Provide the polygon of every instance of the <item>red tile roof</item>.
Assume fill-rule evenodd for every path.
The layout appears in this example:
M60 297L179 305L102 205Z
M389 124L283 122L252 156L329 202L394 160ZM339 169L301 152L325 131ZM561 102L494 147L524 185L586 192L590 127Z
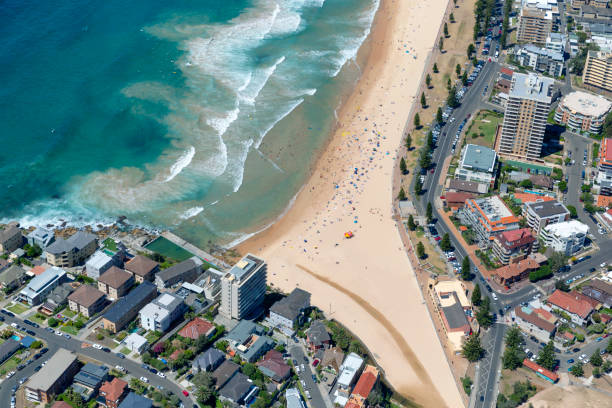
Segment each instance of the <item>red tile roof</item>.
M540 317L536 311L537 309L531 310L531 313L528 313L529 309L524 310L522 306L515 306L515 315L523 320L528 322L541 329L551 333L554 331L555 327L554 323L548 321Z
M514 71L508 68L502 67L500 70L501 73L504 74L511 76L513 75Z
M204 335L209 336L213 334L216 327L211 323L204 319L197 317L191 321L180 330L178 334L183 337L192 339L197 340L200 336Z
M286 363L282 356L282 353L276 350L269 350L264 356L261 360L255 364L259 367L264 367L276 374L281 380L289 376L290 372L290 367Z
M517 263L507 265L503 267L496 269L493 273L503 279L506 280L519 276L525 272L539 268L539 263L532 258L529 257L522 260Z
M529 359L525 358L523 362L523 365L528 368L548 378L552 381L556 383L559 379L559 376L553 372L542 367L536 363L529 360Z
M466 200L474 197L473 194L466 192L447 192L445 196L446 201L450 204L453 203L460 203L464 204Z
M353 394L362 397L363 399L367 399L375 384L378 378L378 370L373 366L367 365L364 370L359 379L353 391Z
M48 268L42 265L36 265L38 266L34 266L31 270L32 273L37 276L41 274Z
M530 202L536 202L537 200L548 201L553 201L554 199L555 198L544 195L540 195L529 193L514 193L513 195L514 199L519 200L524 204Z
M566 311L577 315L584 319L592 312L593 308L590 303L573 295L578 292L567 293L557 289L548 299L548 302Z
M177 349L169 356L169 359L174 361L175 360L179 358L180 354L185 350Z
M72 408L72 406L67 403L63 401L57 401L50 407L53 408Z
M600 195L597 196L597 206L605 208L608 207L612 206L612 196L605 196L600 194Z
M100 393L105 393L105 398L110 401L117 401L121 397L125 390L128 386L128 383L120 379L115 377L112 381L109 382L107 381L103 383L99 390Z

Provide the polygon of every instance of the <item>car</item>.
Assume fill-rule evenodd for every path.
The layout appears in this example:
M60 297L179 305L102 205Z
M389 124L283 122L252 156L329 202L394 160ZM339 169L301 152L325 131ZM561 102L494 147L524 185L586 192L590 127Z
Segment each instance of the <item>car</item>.
M67 339L71 339L71 336L70 335L66 333L65 335L64 333L64 337Z
M309 390L305 391L306 396L308 399L312 399L312 398L309 391L307 391Z
M157 372L157 376L161 378L165 378L166 377L164 373L160 372Z
M584 359L588 358L587 357L587 355L586 354L582 354L580 357Z
M39 365L40 366L38 366L33 370L36 372L41 371L39 370L43 367Z
M46 348L42 348L39 353L42 354L46 354L44 353L48 352L49 349L45 347Z
M120 358L121 359L125 359L125 355L122 353L118 353L120 352L116 353L116 356Z
M19 371L25 368L26 366L23 364L21 364L17 366L17 370Z
M596 270L596 268L592 267L591 269L590 267L590 272L595 272Z
M492 292L492 290L491 286L487 284L486 287L486 289L490 292Z
M530 349L529 348L525 348L524 351L527 355L528 354L530 353Z
M34 331L30 330L26 330L26 333L32 336L35 336L36 334Z
M296 359L293 359L292 362L295 367L296 365L297 367L298 363Z
M493 291L491 295L494 300L497 301L498 299L497 295L496 295Z
M2 316L0 316L0 322L4 322L5 320L6 319Z
M311 374L311 379L312 377L313 382L317 383L317 378L315 374Z
M64 334L59 330L55 330L54 334L58 336L62 336Z
M152 367L150 367L149 370L151 373L156 374L158 373L158 370Z
M46 327L48 328L44 329L51 333L54 333L54 329L50 327Z
M320 360L315 358L313 361L312 365L314 366L312 367L316 367L319 364Z
M147 383L149 382L148 378L143 376L141 376L140 379L142 382Z
M567 362L567 364L573 364L575 360L573 359L568 359Z
M92 347L99 350L102 350L102 346L99 344L95 343L91 345L93 346Z
M601 268L605 268L607 264L608 263L604 262L601 264L600 265Z
M111 352L110 348L106 347L102 347L101 350L107 353L110 353Z
M123 366L117 365L116 364L115 369L122 372L125 372L125 368Z
M185 390L182 390L182 394L186 397L189 396L189 392Z
M437 243L439 241L442 239L438 236L435 236L434 239Z
M305 371L304 363L303 365L302 363L300 367L302 371Z
M304 380L300 380L300 384L301 383L303 388L307 388L307 386Z

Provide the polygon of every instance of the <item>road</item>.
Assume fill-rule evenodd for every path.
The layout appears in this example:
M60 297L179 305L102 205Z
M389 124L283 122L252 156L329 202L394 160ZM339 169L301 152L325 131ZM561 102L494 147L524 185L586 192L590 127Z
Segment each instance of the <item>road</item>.
M288 349L292 359L296 360L298 365L300 365L300 371L298 375L300 381L303 381L302 385L304 389L309 391L311 398L309 401L310 405L314 408L326 408L323 398L317 385L312 378L313 373L308 359L305 355L301 346L297 345L293 345Z
M191 407L195 405L189 397L185 397L182 393L182 388L167 379L161 378L154 374L143 368L137 363L127 358L122 359L112 353L109 353L89 347L82 348L82 342L73 338L69 339L51 333L41 328L35 328L25 325L20 318L3 315L6 324L16 323L29 329L34 331L37 337L45 342L50 351L45 355L45 359L51 357L55 349L63 348L100 362L111 367L118 365L123 366L132 377L139 378L143 376L149 379L149 385L158 386L163 387L164 391L169 391L178 396L185 407ZM2 383L2 387L0 393L0 405L10 407L10 388L21 378L25 376L31 376L35 367L40 364L38 360L28 366L23 370L18 372L14 377Z

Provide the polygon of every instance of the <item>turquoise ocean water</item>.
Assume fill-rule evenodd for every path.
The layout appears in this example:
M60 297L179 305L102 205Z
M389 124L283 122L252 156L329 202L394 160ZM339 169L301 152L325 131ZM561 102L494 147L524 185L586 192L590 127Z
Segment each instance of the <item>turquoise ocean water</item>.
M305 180L312 161L325 142L334 123L334 111L360 72L353 59L369 31L379 0L252 0L98 1L84 0L56 1L7 0L0 3L0 137L0 219L17 219L24 225L58 225L64 221L74 225L110 223L123 214L132 224L157 228L169 228L199 245L211 240L226 243L237 240L273 220L288 204Z

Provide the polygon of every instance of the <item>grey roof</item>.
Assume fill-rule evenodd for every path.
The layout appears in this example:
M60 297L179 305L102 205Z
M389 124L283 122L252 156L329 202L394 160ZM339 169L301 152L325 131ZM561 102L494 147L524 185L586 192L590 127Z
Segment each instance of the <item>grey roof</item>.
M160 279L164 282L171 280L171 279L179 277L195 269L200 268L203 264L202 260L194 256L195 257L190 258L171 267L161 271L156 274L156 278Z
M508 176L512 181L519 182L530 179L531 175L528 173L514 170L510 172L509 171Z
M550 103L552 99L552 94L554 82L554 79L538 75L533 73L528 74L514 73L512 80L512 86L509 95L512 98L516 98L532 100L546 103Z
M242 353L243 358L249 362L253 362L260 356L267 351L271 349L275 345L274 341L270 337L264 336L259 336L252 345L248 348L246 352Z
M239 370L239 366L236 364L228 360L226 360L211 374L215 379L216 386L219 388L224 386L226 382L234 376Z
M453 329L459 328L469 324L466 316L464 311L462 307L457 300L452 306L442 307L443 312L446 319L450 328Z
M21 234L21 230L17 227L14 225L8 225L8 226L1 230L0 231L0 243L4 242L11 239L16 235Z
M560 33L551 32L548 36L549 36L551 40L558 41L564 41L566 36Z
M225 386L223 386L219 392L220 395L236 403L242 402L249 392L253 384L250 382L247 376L241 373L236 373L229 381Z
M304 408L304 406L299 391L295 388L288 388L285 393L286 402L287 404L287 408Z
M241 320L226 336L226 338L237 343L242 343L247 340L250 335L254 333L259 334L264 334L264 329L251 321L245 320Z
M221 364L225 359L224 353L217 349L212 347L202 353L193 360L192 364L192 368L198 370L209 371L213 370Z
M35 295L45 287L51 282L56 279L60 278L66 275L66 273L63 269L56 267L50 267L43 272L39 275L33 278L28 284L24 291L28 292L31 291Z
M125 296L117 300L107 311L104 316L104 318L111 322L119 322L125 315L125 314L138 312L133 310L136 306L151 296L152 293L157 293L157 287L150 282L144 281Z
M11 356L21 347L20 343L12 338L8 338L4 343L0 344L0 364L7 360Z
M533 212L541 218L545 218L553 216L565 214L569 214L569 212L563 204L556 201L537 201L535 202L530 202L525 204L527 208Z
M467 144L462 157L462 166L468 168L488 172L493 172L496 162L497 155L495 151L487 147L471 144Z
M95 235L88 233L84 231L78 231L67 239L57 238L54 243L53 243L46 248L46 251L52 254L57 255L62 253L69 252L74 249L81 250L91 242L97 240L97 238Z
M311 325L307 332L308 338L310 342L317 346L323 345L326 342L328 342L332 339L326 329L325 325L319 320L315 320Z
M25 275L25 271L20 267L16 265L13 265L8 268L0 273L0 282L7 284L15 281L16 280L21 279Z
M474 193L484 194L488 192L488 187L486 184L456 179L451 179L449 185L449 189Z
M101 384L101 383L106 377L108 373L108 369L106 366L93 364L94 363L86 363L81 369L74 377L74 381L82 384L87 386L91 388L95 388Z
M47 301L54 303L57 306L62 304L66 302L68 297L74 290L70 283L65 283L60 285L53 289L51 293L47 297Z
M47 363L41 370L34 374L26 384L26 386L33 389L48 390L55 382L74 362L77 358L75 354L65 349L61 348L47 361Z
M526 45L521 48L527 52L544 56L556 61L562 62L564 61L563 54L560 52L548 49L535 46L531 44Z
M124 399L118 407L121 408L153 408L153 403L151 400L144 397L133 392L130 392Z
M228 272L236 278L239 281L246 275L255 270L265 262L261 259L256 257L253 255L249 254L244 257L232 267Z
M296 319L301 312L303 310L310 307L310 293L299 288L295 288L288 296L274 303L269 311L271 311L292 321Z

